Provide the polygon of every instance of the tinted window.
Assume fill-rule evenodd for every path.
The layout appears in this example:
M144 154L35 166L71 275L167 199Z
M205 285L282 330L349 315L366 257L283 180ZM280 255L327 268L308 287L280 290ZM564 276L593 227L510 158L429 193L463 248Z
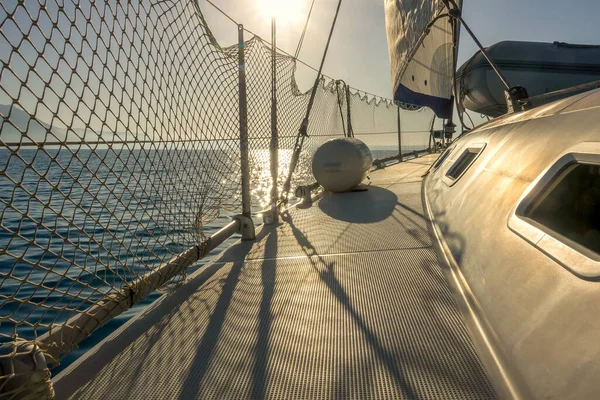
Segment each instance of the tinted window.
M571 164L566 166L539 196L534 200L526 211L525 216L541 225L543 230L550 230L588 249L600 254L600 166L588 164Z
M473 162L481 151L483 150L483 147L479 147L477 148L470 148L466 149L456 162L451 167L445 175L454 180L458 179Z
M434 170L438 168L445 160L448 157L451 152L453 148L448 148L438 159L434 164L433 167Z

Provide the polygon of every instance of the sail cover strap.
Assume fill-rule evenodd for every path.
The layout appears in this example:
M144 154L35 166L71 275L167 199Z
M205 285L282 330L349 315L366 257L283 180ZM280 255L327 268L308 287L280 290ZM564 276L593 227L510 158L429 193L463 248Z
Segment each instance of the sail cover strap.
M454 37L451 19L445 15L447 9L442 0L386 0L385 6L386 18L386 27L391 65L394 100L402 102L431 108L439 118L450 118L452 114L452 84L455 52L453 48ZM458 7L462 7L462 0L456 2Z

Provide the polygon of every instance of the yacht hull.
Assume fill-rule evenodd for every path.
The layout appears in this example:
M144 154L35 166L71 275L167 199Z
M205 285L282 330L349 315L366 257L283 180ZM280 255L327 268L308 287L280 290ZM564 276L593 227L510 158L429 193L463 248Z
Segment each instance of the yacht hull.
M444 253L464 281L465 289L475 300L475 308L491 342L511 378L527 397L566 399L595 398L600 388L597 377L600 372L600 345L597 340L600 322L596 317L600 303L599 277L578 275L576 258L564 258L541 243L552 238L549 232L537 243L528 241L519 224L528 222L514 214L524 197L557 160L573 149L590 148L589 157L595 157L600 139L600 91L593 91L531 110L495 120L456 141L445 160L432 169L424 184L424 192ZM459 179L449 179L449 171L467 148L484 149ZM567 240L561 249L569 250ZM600 275L600 261L597 265Z

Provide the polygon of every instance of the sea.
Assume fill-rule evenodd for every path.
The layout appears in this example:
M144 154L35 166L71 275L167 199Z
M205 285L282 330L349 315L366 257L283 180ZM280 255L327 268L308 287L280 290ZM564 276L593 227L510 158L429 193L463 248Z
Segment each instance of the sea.
M118 157L102 157L102 151L63 152L58 154L49 149L43 157L35 150L20 149L14 153L7 149L0 149L0 342L7 341L16 333L22 338L30 340L46 332L48 324L65 321L76 310L84 310L110 290L135 276L147 271L146 267L133 268L129 265L154 266L187 248L190 242L202 237L191 227L189 220L197 210L186 210L186 199L171 193L162 193L161 182L167 176L193 177L198 173L196 164L174 163L175 170L165 167L141 173L128 167L129 157L121 152ZM144 300L95 331L53 369L55 375L161 296L164 292L154 292ZM200 224L205 236L209 236L227 224L240 211L231 208L239 199L223 200L224 207L207 223ZM240 238L237 234L211 252L209 256L189 269L188 274L196 271ZM252 190L254 213L260 211L267 202L268 190ZM375 160L397 155L397 148L381 146L371 149ZM264 182L254 182L255 186L269 188L268 157L259 168L265 172L257 174ZM161 218L162 210L170 202L177 202L178 213L170 214L170 220ZM115 188L104 195L89 196L102 186ZM144 195L126 189L128 181L135 187L145 188ZM166 149L163 159L179 159ZM44 174L52 184L39 177ZM418 148L406 147L407 152ZM64 293L78 293L70 297Z

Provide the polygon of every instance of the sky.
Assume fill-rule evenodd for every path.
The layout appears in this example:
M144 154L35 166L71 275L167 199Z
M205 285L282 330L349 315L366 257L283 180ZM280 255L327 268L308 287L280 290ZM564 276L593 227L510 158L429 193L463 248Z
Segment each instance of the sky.
M546 0L464 0L463 17L485 47L503 40L513 40L550 42L557 41L582 44L600 44L600 0L574 0L568 1ZM392 97L392 91L384 16L384 0L343 0L338 20L324 69L325 75L344 80L353 87L388 98ZM275 2L280 14L278 22L278 47L294 55L306 18L312 0L212 0L215 4L236 20L244 24L246 28L265 38L270 38L270 20L265 11L269 3ZM316 0L299 59L316 67L320 61L338 0ZM199 0L209 26L221 44L228 45L238 40L235 26L204 0ZM477 51L476 45L463 29L460 37L459 66ZM314 80L314 72L299 68L297 78L301 89L307 89Z
M162 95L155 89L151 107L146 105L140 90L132 90L133 75L146 82L147 68L155 68L153 64L146 67L133 52L128 64L123 63L121 46L135 45L136 36L127 34L118 22L121 8L136 9L135 2L84 2L76 7L74 2L50 1L35 9L36 3L24 5L15 1L5 3L19 9L3 25L0 31L0 61L11 65L3 71L0 84L0 115L7 115L6 107L17 97L23 111L21 121L13 131L3 130L4 140L9 137L17 140L26 129L30 134L34 131L28 124L30 114L41 121L37 129L40 135L45 135L50 124L55 132L67 132L67 126L76 130L90 128L89 136L103 129L112 134L140 125L145 133L162 135L147 127L148 121L144 113L128 112L129 104L153 109L151 115L161 107ZM484 45L488 46L502 40L559 41L584 44L600 44L600 0L464 0L463 16ZM343 0L338 20L324 69L326 75L335 79L342 79L352 87L387 98L393 97L384 16L384 0ZM294 55L312 0L211 0L229 15L263 38L270 38L270 13L274 3L278 11L278 46ZM338 0L316 0L300 56L301 60L316 67L320 62ZM206 21L221 45L228 46L237 43L237 27L205 0L198 0ZM461 33L459 60L460 65L476 52L476 45L466 33ZM315 72L299 64L296 79L301 90L308 91L315 79ZM188 39L199 32L183 17L176 25ZM187 90L196 98L176 103L184 110L190 110L188 103L202 103L202 90ZM101 36L119 38L106 43L85 30L87 23L100 26ZM151 37L158 25L148 24L147 32ZM76 17L75 30L69 18L80 14L86 18ZM99 24L96 15L104 15L105 24ZM152 78L162 82L163 74L154 74ZM52 46L46 46L46 37L52 37ZM138 85L147 93L151 93L147 86ZM69 46L65 45L64 37L68 37ZM106 75L100 67L110 70ZM200 75L199 84L205 84ZM175 47L165 46L173 52ZM19 54L13 54L16 46Z

